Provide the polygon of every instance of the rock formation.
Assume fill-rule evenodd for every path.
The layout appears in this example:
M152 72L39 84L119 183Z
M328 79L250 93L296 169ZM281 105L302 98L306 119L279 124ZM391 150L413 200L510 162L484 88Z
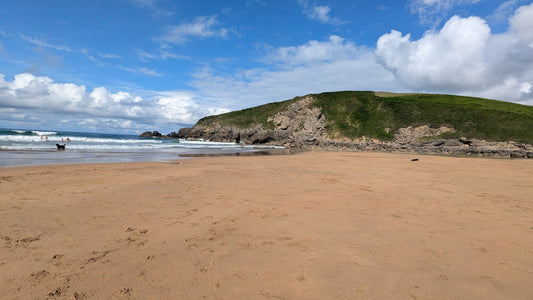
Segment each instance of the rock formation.
M318 147L328 149L341 149L363 151L410 152L432 154L473 155L520 157L533 158L533 145L525 144L511 141L505 142L493 142L476 139L456 138L442 138L448 133L454 133L456 129L448 127L432 128L428 126L411 126L399 129L392 140L386 141L363 137L355 139L333 137L328 135L326 131L327 120L319 108L311 105L315 99L311 96L306 96L292 103L285 109L268 118L268 123L273 124L272 128L264 128L260 125L250 128L241 128L233 126L226 126L216 122L202 126L201 122L190 128L182 128L178 132L163 136L156 132L145 132L140 136L159 136L186 139L199 139L217 142L232 142L250 145L275 145L293 148Z
M163 135L157 131L147 131L143 132L140 136L141 137L162 137Z

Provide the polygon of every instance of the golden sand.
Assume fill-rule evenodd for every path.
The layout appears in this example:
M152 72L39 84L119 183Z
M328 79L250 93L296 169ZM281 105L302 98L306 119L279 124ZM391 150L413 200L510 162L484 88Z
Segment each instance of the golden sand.
M533 160L484 159L419 156L420 162L411 162L412 155L369 153L316 152L289 156L233 157L181 160L175 163L88 164L0 169L0 299L84 298L183 299L211 298L240 299L282 298L291 299L380 299L525 299L533 296Z

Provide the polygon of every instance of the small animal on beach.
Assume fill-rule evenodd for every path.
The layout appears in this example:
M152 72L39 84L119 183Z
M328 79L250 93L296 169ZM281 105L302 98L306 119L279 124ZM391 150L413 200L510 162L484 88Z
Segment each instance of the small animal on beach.
M412 162L415 162L420 160L417 158L411 159Z
M58 151L65 150L65 148L66 144L62 145L58 144L56 144L57 148Z

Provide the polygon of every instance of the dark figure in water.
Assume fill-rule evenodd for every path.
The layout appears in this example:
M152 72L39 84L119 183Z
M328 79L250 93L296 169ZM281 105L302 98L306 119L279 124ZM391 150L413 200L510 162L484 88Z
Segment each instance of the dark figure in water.
M58 144L56 144L57 148L58 151L65 150L65 148L66 144L62 145Z

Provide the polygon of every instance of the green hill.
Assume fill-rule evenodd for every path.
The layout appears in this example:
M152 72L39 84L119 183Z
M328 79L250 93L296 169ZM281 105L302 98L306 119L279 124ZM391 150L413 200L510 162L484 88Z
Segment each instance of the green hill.
M342 91L308 95L316 99L311 105L320 108L326 120L326 131L330 137L347 137L352 139L364 136L384 140L391 140L398 129L410 126L418 126L425 125L436 128L443 126L454 128L455 133L447 133L441 138L454 138L458 137L475 138L491 141L507 141L512 140L524 143L533 144L533 106L529 106L500 101L470 97L435 94L407 94L377 93L369 91ZM290 100L268 104L220 115L206 117L197 122L198 126L208 127L215 123L222 126L230 126L238 128L251 128L261 124L263 129L271 129L275 126L268 118L285 109L291 104L304 97L298 97Z

